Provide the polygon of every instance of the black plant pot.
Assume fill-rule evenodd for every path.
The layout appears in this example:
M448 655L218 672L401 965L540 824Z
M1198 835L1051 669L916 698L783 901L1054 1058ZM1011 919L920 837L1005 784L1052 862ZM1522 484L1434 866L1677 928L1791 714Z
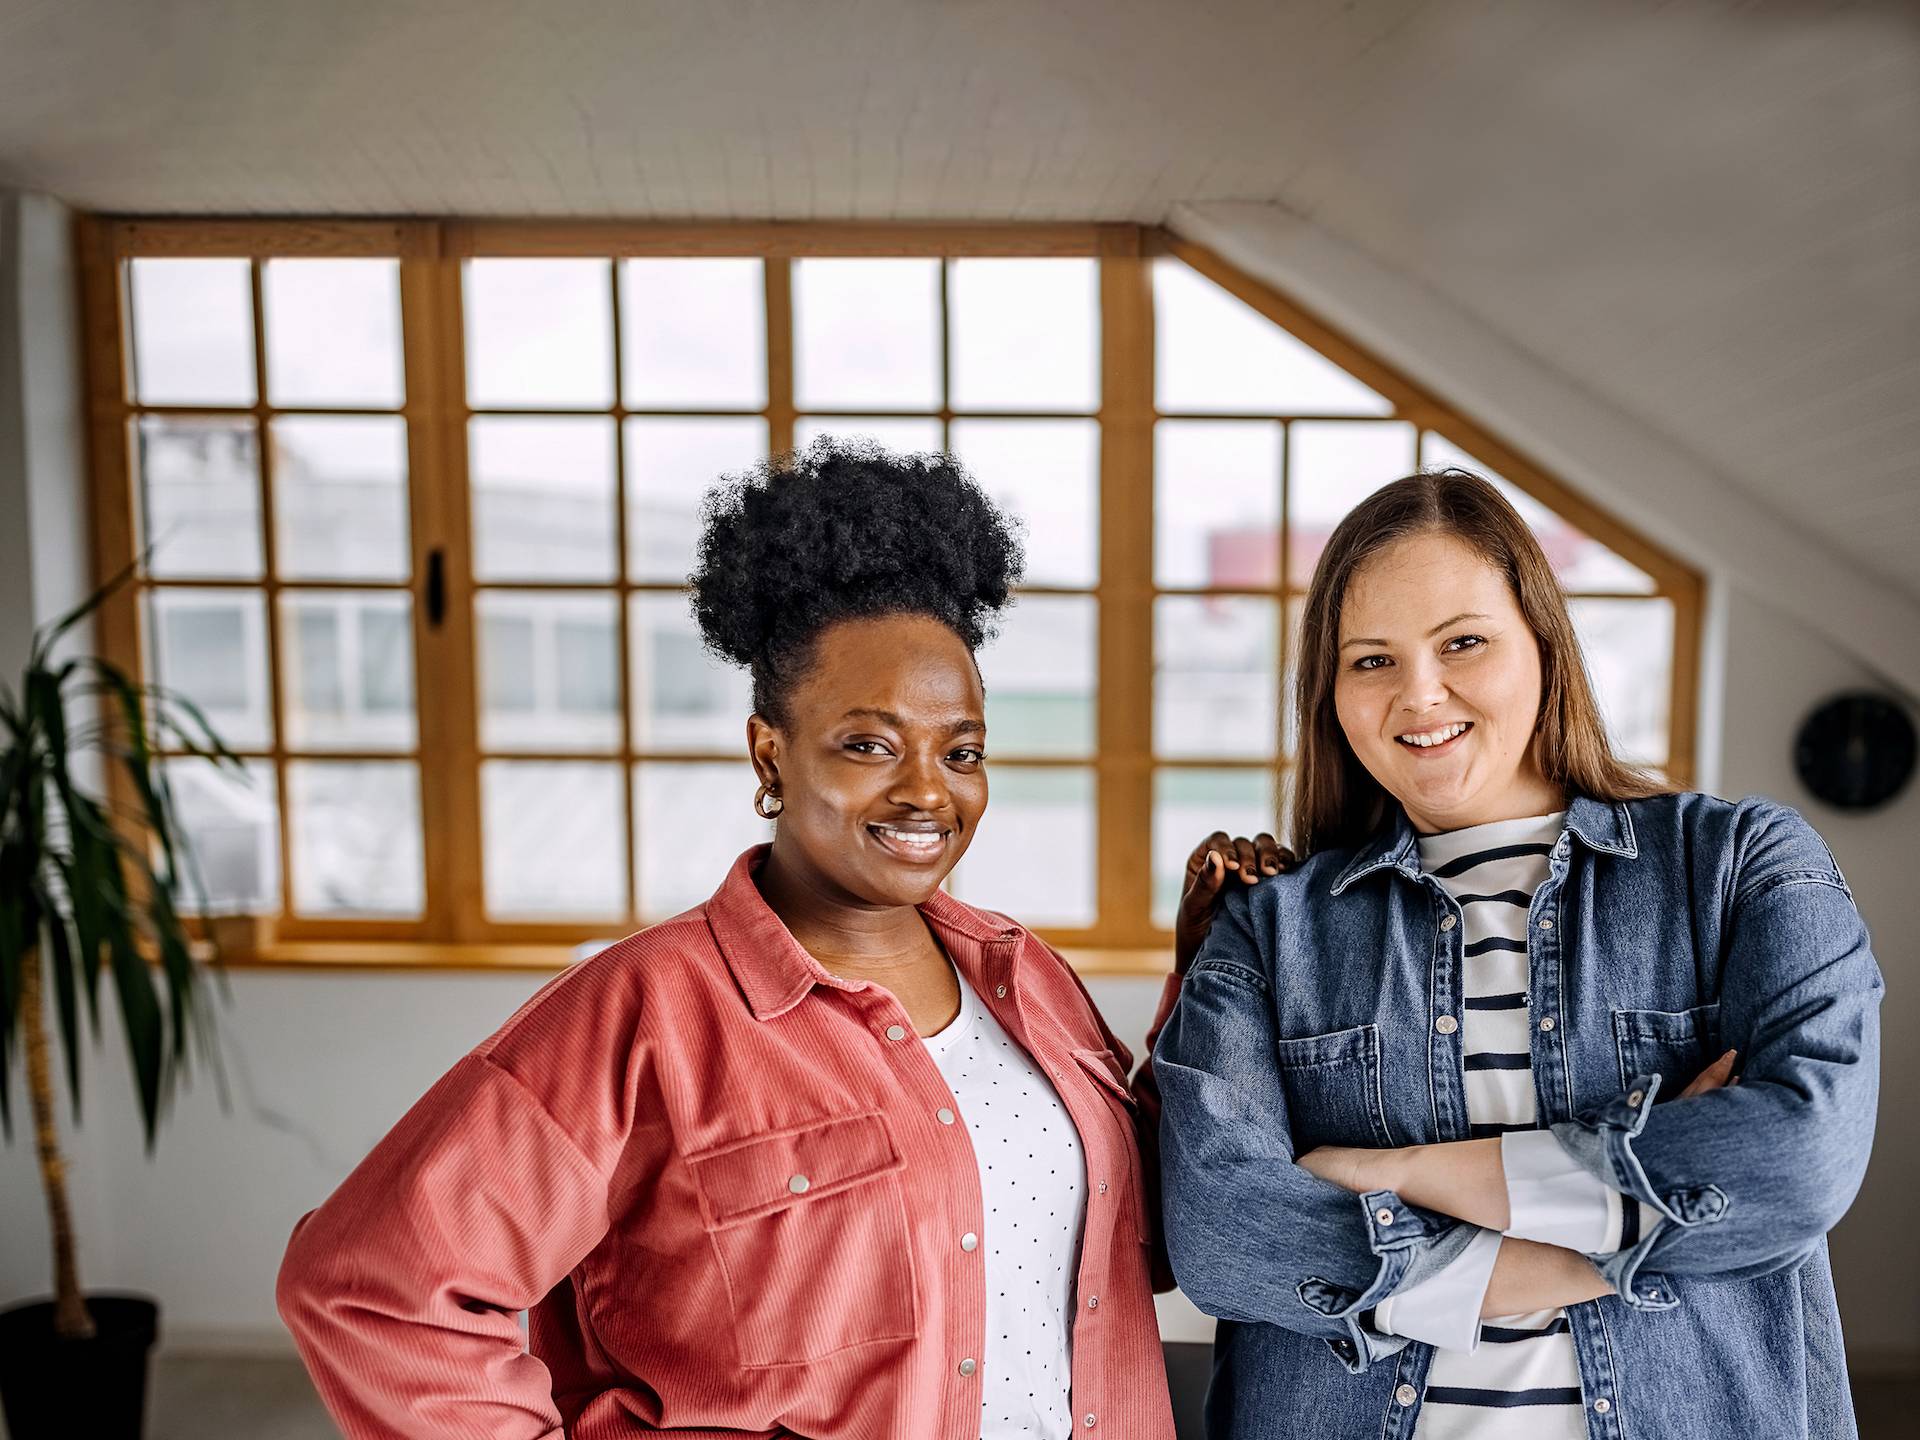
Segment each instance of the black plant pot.
M68 1340L55 1335L53 1301L32 1302L0 1312L0 1396L11 1440L51 1440L55 1437L85 1437L89 1440L142 1440L149 1354L158 1333L158 1305L141 1296L89 1293L85 1300L98 1332L91 1340Z

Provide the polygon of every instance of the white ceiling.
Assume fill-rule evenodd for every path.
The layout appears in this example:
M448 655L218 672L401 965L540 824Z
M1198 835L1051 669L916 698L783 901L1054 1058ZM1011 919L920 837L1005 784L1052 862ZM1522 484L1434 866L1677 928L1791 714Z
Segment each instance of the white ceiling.
M1452 303L1699 460L1849 564L1920 600L1920 5L1819 3L1646 5L1590 0L810 0L467 0L309 0L0 0L0 185L50 193L80 207L127 212L592 215L741 218L1106 218L1161 222L1180 204L1245 199L1279 204Z

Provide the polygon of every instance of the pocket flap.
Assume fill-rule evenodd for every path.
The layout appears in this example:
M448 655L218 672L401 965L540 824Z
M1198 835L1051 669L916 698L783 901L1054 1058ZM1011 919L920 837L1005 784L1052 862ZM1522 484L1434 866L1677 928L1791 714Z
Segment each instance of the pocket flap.
M795 1204L804 1203L903 1168L883 1116L876 1111L749 1137L688 1157L708 1228L717 1229L747 1221Z
M1077 1049L1072 1052L1076 1060L1097 1082L1130 1107L1137 1107L1137 1101L1130 1091L1127 1078L1115 1056L1109 1050Z
M1348 1029L1319 1035L1279 1039L1274 1042L1277 1063L1284 1070L1302 1069L1320 1066L1376 1061L1378 1056L1378 1030L1375 1024L1370 1023Z

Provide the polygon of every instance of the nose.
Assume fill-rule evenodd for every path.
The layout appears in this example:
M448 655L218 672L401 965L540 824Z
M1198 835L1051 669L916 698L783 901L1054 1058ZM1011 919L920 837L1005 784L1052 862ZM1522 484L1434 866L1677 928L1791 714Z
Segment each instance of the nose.
M907 752L896 769L888 793L888 801L906 808L923 812L940 812L950 807L950 793L940 755L916 748Z
M1416 717L1445 703L1449 694L1441 667L1435 657L1419 656L1408 659L1401 667L1401 687L1397 697L1397 713Z

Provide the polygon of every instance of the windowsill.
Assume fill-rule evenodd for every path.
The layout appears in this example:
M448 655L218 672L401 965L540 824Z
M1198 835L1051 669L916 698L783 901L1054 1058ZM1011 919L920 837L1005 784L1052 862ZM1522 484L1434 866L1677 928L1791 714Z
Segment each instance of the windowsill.
M417 973L423 971L557 973L584 958L579 948L556 944L451 943L353 940L302 941L275 939L247 952L229 947L221 963L226 970L288 970ZM1171 951L1163 948L1112 948L1096 949L1061 947L1061 952L1083 977L1162 979L1171 969Z

